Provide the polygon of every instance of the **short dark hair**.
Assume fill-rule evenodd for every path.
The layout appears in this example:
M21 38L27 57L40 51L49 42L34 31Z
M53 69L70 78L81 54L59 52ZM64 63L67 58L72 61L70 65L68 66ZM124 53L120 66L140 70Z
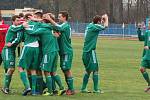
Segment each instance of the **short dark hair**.
M67 11L62 11L58 13L61 14L62 14L63 17L67 17L66 18L67 21L69 16Z
M97 15L93 17L93 23L96 24L101 21L101 16Z
M21 18L17 15L13 15L15 16L12 16L11 20L14 21L18 18Z
M26 15L25 13L24 19L28 19L30 15L31 16L33 15L29 13L28 13Z
M36 15L41 18L42 18L43 14L42 12L38 11L39 12L35 12L34 15Z
M21 17L24 17L24 14L23 13L19 13L20 18Z

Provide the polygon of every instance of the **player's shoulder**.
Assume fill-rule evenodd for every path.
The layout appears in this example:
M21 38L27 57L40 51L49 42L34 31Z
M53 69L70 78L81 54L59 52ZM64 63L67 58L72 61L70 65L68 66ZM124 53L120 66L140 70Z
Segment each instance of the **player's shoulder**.
M16 26L14 25L9 25L11 26L7 29L10 30L16 28Z
M42 22L39 22L30 20L29 19L28 24L38 24Z
M150 35L150 30L145 30L144 35L147 36L148 36L149 33Z
M43 28L52 29L52 24L48 23L41 23L40 26L40 28Z
M64 29L70 29L71 26L70 26L69 22L65 22L59 25Z
M103 29L106 28L101 24L99 24L89 23L87 27L89 28L93 28L96 29L94 28Z
M102 28L104 28L104 25L100 24L95 24L95 26Z
M146 30L145 33L150 33L150 30Z
M93 23L89 23L87 26L87 28L93 27L95 25Z

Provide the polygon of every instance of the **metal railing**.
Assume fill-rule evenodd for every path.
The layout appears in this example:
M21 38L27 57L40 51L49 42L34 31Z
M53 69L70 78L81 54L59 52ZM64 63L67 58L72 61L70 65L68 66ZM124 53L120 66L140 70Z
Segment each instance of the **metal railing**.
M105 36L112 36L127 37L137 37L137 35L136 30L137 32L136 25L134 24L124 24L126 25L120 24L110 24L108 28L105 30L100 32L100 35ZM89 23L70 23L72 28L73 35L84 35L84 34L86 27Z

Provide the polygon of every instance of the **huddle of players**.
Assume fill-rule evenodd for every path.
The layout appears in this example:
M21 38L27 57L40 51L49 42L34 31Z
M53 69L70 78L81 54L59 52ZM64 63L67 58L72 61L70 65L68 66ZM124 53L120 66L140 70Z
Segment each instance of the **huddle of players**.
M71 71L72 62L73 56L73 50L71 44L71 28L68 22L68 13L65 11L63 11L58 14L59 24L55 22L54 14L48 13L44 14L41 12L36 12L32 15L27 13L24 18L25 21L21 24L20 17L16 15L12 17L12 24L8 30L5 41L5 46L2 52L2 57L4 65L5 73L4 81L4 85L2 89L2 93L9 94L9 87L11 82L12 76L15 70L15 51L18 44L22 41L24 42L23 50L19 59L18 68L20 74L20 78L22 81L25 88L22 95L25 96L29 94L34 95L41 94L47 96L51 96L55 94L60 95L66 93L66 95L71 95L75 94L73 78ZM98 62L97 61L96 54L95 49L96 51L96 44L99 32L104 29L108 26L108 17L105 13L102 17L97 15L93 18L93 22L88 25L85 34L85 39L83 51L83 62L85 66L86 72L83 78L83 84L81 90L82 93L90 93L87 89L87 85L89 77L91 72L93 72L94 92L97 93L103 93L99 88ZM58 53L60 58L60 66L64 74L66 83L69 89L65 90L62 84L60 76L56 73L57 71L57 67ZM47 91L43 93L43 89L47 88ZM43 73L45 77L45 83L43 80ZM57 92L56 85L58 85L59 89Z

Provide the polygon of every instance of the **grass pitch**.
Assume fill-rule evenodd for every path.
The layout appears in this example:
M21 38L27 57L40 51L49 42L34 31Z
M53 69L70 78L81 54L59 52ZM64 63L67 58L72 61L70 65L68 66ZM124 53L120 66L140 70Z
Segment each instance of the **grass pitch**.
M100 100L146 100L150 98L150 93L144 93L144 88L146 87L146 83L142 77L142 76L139 71L139 68L142 52L143 43L135 40L134 41L128 40L121 40L107 39L99 38L98 40L97 47L97 51L96 49L98 59L100 63L100 79L101 79L100 83L100 87L104 90L105 94L85 94L79 93L80 88L81 88L83 73L84 73L84 69L81 58L82 52L83 42L83 38L75 37L73 37L72 42L74 50L74 55L72 71L73 71L75 89L76 89L78 93L72 96L50 96L46 97L40 96L32 97L34 96L29 96L25 97L21 96L22 91L24 88L23 89L23 84L21 83L17 69L16 67L16 70L12 80L11 87L13 93L10 95L4 95L1 91L0 94L0 100L35 100L33 99L40 100L44 100L42 99L49 100ZM3 69L1 66L0 71L0 87L2 87L3 73ZM93 87L92 83L92 79L90 78L88 86L88 89L92 91ZM58 74L60 74L63 80L65 86L64 77L59 67L58 68Z

